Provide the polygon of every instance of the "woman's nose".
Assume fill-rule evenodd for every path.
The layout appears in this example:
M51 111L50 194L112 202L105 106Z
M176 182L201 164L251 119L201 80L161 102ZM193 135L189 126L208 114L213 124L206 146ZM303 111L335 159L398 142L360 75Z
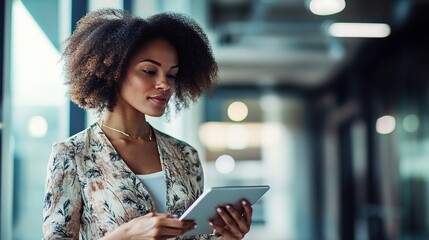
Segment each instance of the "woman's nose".
M163 76L160 76L157 80L156 88L159 89L161 89L163 91L168 91L171 87L172 85L168 78L169 77L165 75L161 75Z

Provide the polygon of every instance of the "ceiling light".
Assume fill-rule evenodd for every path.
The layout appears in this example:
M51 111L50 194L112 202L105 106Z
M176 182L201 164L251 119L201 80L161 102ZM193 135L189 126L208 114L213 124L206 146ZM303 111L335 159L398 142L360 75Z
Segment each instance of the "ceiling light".
M237 101L230 104L227 110L228 117L232 120L235 121L240 121L244 120L247 117L248 113L248 109L247 105L242 102L238 101Z
M242 150L248 147L249 143L250 136L248 128L245 127L245 125L239 124L232 124L234 125L229 125L227 128L227 140L226 144L229 149L238 150Z
M410 114L405 117L403 121L403 127L405 130L406 131L411 133L416 131L419 127L419 118L414 114Z
M366 38L383 38L389 36L391 31L389 24L377 23L342 23L336 22L338 23L332 23L328 28L329 34L335 37L345 37Z
M30 118L30 119L27 126L29 135L35 138L41 138L45 136L46 136L48 129L48 125L47 121L44 117L40 116L34 116Z
M215 163L216 170L221 173L226 174L230 173L234 170L235 166L235 162L234 158L229 155L223 155L219 156Z
M396 126L396 121L394 117L389 115L387 115L380 117L376 122L376 131L381 134L388 134L394 131L394 130Z
M346 4L344 0L311 0L310 4L309 5L310 10L313 14L320 15L330 15L335 14L340 12L345 8Z

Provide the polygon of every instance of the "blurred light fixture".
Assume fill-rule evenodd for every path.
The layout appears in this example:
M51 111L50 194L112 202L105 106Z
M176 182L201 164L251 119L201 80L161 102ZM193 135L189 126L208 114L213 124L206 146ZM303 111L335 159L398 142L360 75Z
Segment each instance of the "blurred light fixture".
M419 127L419 118L414 114L410 114L406 116L403 121L403 126L404 130L411 133L416 131Z
M227 137L227 131L226 133L225 128L222 124L216 123L205 123L200 126L199 135L202 142L206 147L212 151L222 151L226 149L226 145L225 140Z
M248 147L249 145L249 140L250 136L249 135L249 131L244 125L240 124L232 124L234 125L229 125L227 129L227 145L228 149L238 150L242 150Z
M234 170L235 166L235 161L231 156L227 155L222 155L218 157L215 163L216 170L221 173L223 174L227 174L232 172Z
M227 110L228 117L232 120L235 121L240 121L244 120L247 117L248 113L248 109L247 105L242 102L238 101L237 101L230 104Z
M240 123L240 124L228 122L206 122L201 125L199 131L199 136L202 143L210 151L223 151L228 149L235 150L241 150L247 148L259 148L261 145L261 137L263 124L259 123Z
M394 131L394 130L396 126L396 121L394 117L389 115L385 115L377 119L376 124L376 131L381 134L388 134Z
M391 32L390 26L388 24L380 23L350 23L336 22L338 23L333 23L328 27L328 31L331 36L338 37L363 38L383 38L389 36Z
M311 0L309 4L309 8L312 13L318 15L323 15L321 16L335 14L340 12L345 8L346 4L344 0Z
M46 119L40 116L34 116L30 118L30 119L27 126L28 132L31 137L37 138L41 138L45 136L47 132L48 128L48 125Z

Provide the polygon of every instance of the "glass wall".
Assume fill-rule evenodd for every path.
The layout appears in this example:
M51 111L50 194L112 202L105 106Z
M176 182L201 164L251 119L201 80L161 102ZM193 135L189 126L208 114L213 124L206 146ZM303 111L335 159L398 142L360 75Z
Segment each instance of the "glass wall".
M265 197L254 205L253 226L252 231L248 234L249 239L262 239L270 232L270 239L312 239L311 226L311 218L312 214L310 196L308 142L306 134L305 120L306 116L305 100L301 94L297 94L280 87L272 88L248 87L228 85L218 87L212 97L206 98L204 104L204 121L199 128L199 135L204 147L203 157L206 161L206 181L209 186L269 184L271 188Z
M328 88L315 90L312 95L311 112L314 120L310 138L315 142L314 148L323 153L317 157L324 162L320 165L322 172L315 185L320 188L323 202L324 239L425 239L429 237L427 199L427 170L429 163L426 152L428 135L427 118L429 81L427 67L429 46L427 37L422 35L420 28L429 22L426 15L428 4L417 4L410 12L407 20L397 25L391 36L381 40L368 40L359 50L355 57L333 80Z
M7 183L13 185L13 195L9 197L9 206L12 210L12 231L13 239L41 239L41 226L42 222L41 211L43 205L44 189L47 161L49 157L51 144L56 140L67 137L68 124L67 117L68 112L67 107L66 90L62 82L59 47L59 26L62 22L59 17L60 1L54 1L28 1L13 0L11 8L11 42L10 73L11 101L10 123L11 135L10 149L14 157L8 160L12 162L13 168L11 178Z

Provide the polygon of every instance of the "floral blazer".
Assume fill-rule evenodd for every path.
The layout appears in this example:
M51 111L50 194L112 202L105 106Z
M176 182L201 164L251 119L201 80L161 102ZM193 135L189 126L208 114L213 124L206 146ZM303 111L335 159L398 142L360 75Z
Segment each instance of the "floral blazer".
M43 230L45 239L98 239L124 223L155 210L154 203L145 186L120 157L102 130L95 122L85 130L64 141L54 143L48 165L43 213L44 217ZM165 175L167 191L167 212L179 216L196 200L203 190L203 172L197 151L189 145L154 129L161 163ZM195 236L193 237L180 237L175 239L205 239L209 236Z

